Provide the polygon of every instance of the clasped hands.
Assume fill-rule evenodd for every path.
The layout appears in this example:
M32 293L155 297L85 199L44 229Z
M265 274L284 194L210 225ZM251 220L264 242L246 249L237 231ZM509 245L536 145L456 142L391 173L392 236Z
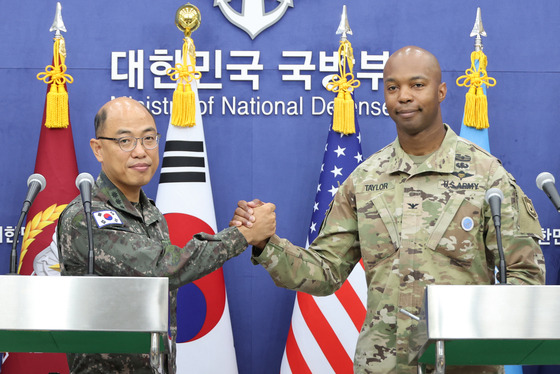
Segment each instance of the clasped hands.
M262 249L267 243L269 238L275 233L276 227L276 222L275 205L271 203L264 203L257 198L249 202L242 200L239 201L233 217L228 226L234 226L238 228L249 244Z

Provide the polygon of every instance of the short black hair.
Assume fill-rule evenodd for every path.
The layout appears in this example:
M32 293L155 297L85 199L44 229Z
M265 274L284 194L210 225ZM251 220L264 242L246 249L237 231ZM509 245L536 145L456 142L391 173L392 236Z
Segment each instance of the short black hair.
M107 111L104 106L102 107L95 116L94 121L95 136L98 137L100 134L107 117Z

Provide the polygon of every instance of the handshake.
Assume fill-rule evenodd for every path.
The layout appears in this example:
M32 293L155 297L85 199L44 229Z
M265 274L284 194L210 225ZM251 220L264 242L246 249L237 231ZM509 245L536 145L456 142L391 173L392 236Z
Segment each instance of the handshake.
M249 202L242 200L239 201L233 217L228 226L235 226L242 233L249 244L262 249L267 243L269 238L275 234L276 226L276 222L275 205L271 203L264 203L258 199Z

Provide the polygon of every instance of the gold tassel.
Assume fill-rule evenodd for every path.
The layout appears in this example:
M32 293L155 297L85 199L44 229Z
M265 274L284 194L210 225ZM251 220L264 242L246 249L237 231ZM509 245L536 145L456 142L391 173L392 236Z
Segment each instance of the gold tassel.
M347 135L355 133L354 102L351 92L360 85L359 80L355 79L352 73L353 63L353 53L350 41L342 41L338 51L339 61L339 75L335 75L327 85L327 90L338 93L334 100L333 121L333 130L340 133Z
M182 52L182 64L176 64L175 67L167 70L167 74L172 80L177 81L177 86L173 96L173 100L171 120L171 124L180 127L193 127L196 123L196 105L195 94L191 87L191 81L200 79L201 73L195 70L195 49L193 41L190 37L185 37Z
M484 128L488 128L489 126L488 113L488 109L487 98L485 94L484 96L483 87L478 87L479 93L476 97L475 106L477 108L476 112L477 116L476 119L477 123L481 123Z
M489 127L487 98L484 93L483 84L489 87L495 86L496 82L495 78L488 77L486 69L487 63L487 57L481 50L471 52L471 67L465 71L465 75L459 77L456 81L458 86L470 87L466 95L464 113L464 125L480 129L484 129ZM478 69L475 63L478 61Z
M196 120L195 116L196 114L196 110L195 95L192 89L190 84L187 83L185 91L183 94L183 100L185 111L185 123L192 123L192 127L196 124Z
M174 124L180 123L183 121L179 118L179 114L182 114L181 111L175 109L175 107L183 107L182 100L183 95L182 95L184 83L179 82L173 94L173 99L172 104L173 104L171 116L171 123Z
M344 125L342 131L345 135L356 133L355 127L354 114L354 101L352 96L350 92L346 91L344 94Z
M44 72L38 73L37 79L41 80L50 86L47 96L45 126L48 128L67 128L69 125L68 93L65 87L66 82L73 83L73 77L65 73L67 69L65 64L66 52L64 39L61 35L54 38L53 55L53 64L46 67Z
M345 107L344 92L340 89L337 95L334 100L333 119L333 130L338 132L342 132L343 127L345 119L344 110L345 112Z

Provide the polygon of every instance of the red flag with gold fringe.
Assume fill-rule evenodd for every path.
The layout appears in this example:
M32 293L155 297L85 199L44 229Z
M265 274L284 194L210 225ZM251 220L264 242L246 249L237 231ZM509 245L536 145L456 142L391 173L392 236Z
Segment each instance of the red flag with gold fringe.
M59 34L55 39L53 64L47 67L46 72L38 75L38 79L43 80L48 85L34 172L43 175L47 182L45 189L38 195L28 213L24 237L22 241L18 272L22 275L60 275L56 246L51 246L58 217L66 205L78 194L75 183L78 171L72 132L68 110L68 99L65 82L72 82L72 78L65 73L66 69L64 62L65 56L64 39ZM65 353L16 353L9 354L2 366L2 374L37 373L57 373L64 374L69 372ZM45 304L45 309L52 307ZM37 313L44 312L38 309Z

